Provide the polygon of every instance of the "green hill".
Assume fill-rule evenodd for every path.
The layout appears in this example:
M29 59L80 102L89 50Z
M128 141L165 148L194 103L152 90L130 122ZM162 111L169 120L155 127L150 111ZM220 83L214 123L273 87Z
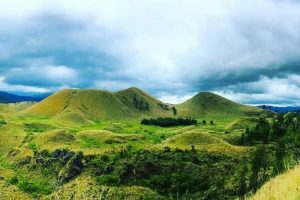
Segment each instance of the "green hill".
M235 146L230 144L223 140L219 137L208 132L206 132L198 130L192 130L176 135L175 136L165 140L160 144L156 145L155 148L162 149L166 147L168 147L172 149L175 149L190 150L192 147L199 150L205 150L209 152L214 152L238 155L244 155L244 153L248 150L247 148Z
M59 115L66 115L66 117L83 117L87 119L91 119L96 120L102 118L119 118L125 115L130 116L132 115L131 111L114 95L108 91L98 90L83 90L69 89L58 92L33 106L26 110L25 113L29 114L33 114L42 115L53 117L59 117Z
M249 128L254 128L257 123L258 123L258 119L256 118L245 117L241 117L241 118L235 120L231 122L231 123L226 126L226 130L230 132L237 130Z
M92 121L107 119L127 119L147 117L172 116L172 111L158 100L152 97L138 89L134 88L130 88L128 89L114 93L102 90L87 90L69 89L60 91L40 102L36 104L24 111L24 114L31 115L38 115L50 117L54 117L55 120L68 123L69 122L88 123Z
M162 102L139 89L134 87L129 88L115 93L115 94L129 109L140 115L155 117L168 116L173 116L170 105Z
M125 120L135 119L165 117L174 117L172 107L176 108L178 114L175 116L198 118L206 116L257 116L265 111L254 107L242 105L231 101L213 93L201 92L189 100L181 104L175 105L164 103L140 90L133 87L117 92L111 92L103 90L91 90L69 89L60 91L40 102L23 111L23 114L31 116L41 116L53 118L57 122L69 125L73 123L82 124L90 124L96 121L103 120L114 120L127 119Z
M236 103L216 94L209 92L201 92L196 95L190 99L183 103L176 106L178 111L178 115L182 116L189 117L197 118L205 116L229 116L227 115L234 116L256 116L264 111L258 108L244 105Z

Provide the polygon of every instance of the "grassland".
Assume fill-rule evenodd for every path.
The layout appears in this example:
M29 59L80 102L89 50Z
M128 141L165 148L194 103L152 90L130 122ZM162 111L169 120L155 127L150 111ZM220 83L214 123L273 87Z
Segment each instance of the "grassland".
M253 196L248 199L250 200L280 200L284 199L287 200L295 200L300 199L300 167L296 167L296 168L289 171L284 174L278 176L267 183Z
M112 93L107 91L91 90L63 90L36 104L26 103L0 106L0 140L0 190L5 200L9 194L11 199L34 199L67 199L72 197L76 199L99 199L99 195L106 199L174 199L182 198L191 199L218 199L227 198L231 199L237 197L236 184L240 167L239 163L252 152L251 148L238 146L238 141L245 128L254 126L259 116L265 114L262 110L234 103L219 96L209 93L201 93L185 103L178 105L165 104L136 88L131 88L118 92ZM140 124L141 118L162 117L181 117L195 117L200 124L189 126L161 127ZM177 108L177 115L173 114L172 107ZM203 120L207 120L208 124L201 124ZM213 120L213 126L208 122Z
M191 150L193 144L197 151L213 152L222 155L236 157L242 157L247 154L248 149L243 147L239 147L229 143L227 139L236 137L226 131L226 125L232 122L232 117L226 118L220 118L215 120L215 125L202 125L170 127L166 128L151 126L141 125L138 120L111 120L97 121L90 124L62 124L51 118L21 115L9 120L1 127L1 141L0 145L2 157L6 164L2 166L3 171L0 175L3 179L2 182L6 189L2 190L4 194L17 199L21 196L30 199L34 197L45 199L67 199L70 195L74 195L74 198L88 198L92 199L98 195L104 195L106 199L124 199L125 197L129 199L153 199L166 198L164 195L156 193L154 188L148 188L141 184L135 184L131 186L126 184L119 187L105 184L94 186L97 181L93 179L93 184L88 187L87 191L78 192L77 187L81 187L87 184L82 178L76 179L56 189L57 181L56 175L48 174L47 170L36 163L36 152L41 152L45 151L53 155L57 150L66 149L76 153L83 152L84 156L100 157L106 155L111 156L121 154L124 150L133 153L148 149L149 151L158 152L164 151L165 147L169 147L174 150ZM91 176L94 170L88 167L83 171ZM31 190L25 187L24 184L32 184L34 189ZM11 181L15 176L18 180L18 183L14 185ZM201 121L205 118L197 120Z

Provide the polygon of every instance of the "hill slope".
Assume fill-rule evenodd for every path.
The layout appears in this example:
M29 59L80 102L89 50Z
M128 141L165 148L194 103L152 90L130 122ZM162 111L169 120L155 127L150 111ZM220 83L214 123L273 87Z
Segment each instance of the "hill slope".
M62 122L91 123L89 122L105 119L111 120L118 119L137 119L155 117L174 117L172 107L176 107L178 113L177 116L197 118L205 116L257 116L265 111L258 108L239 104L212 93L204 92L198 94L189 100L181 104L176 105L166 104L136 88L132 87L118 92L111 92L103 90L89 90L69 89L60 91L40 102L25 110L24 114L46 116L55 118L58 121Z
M134 87L114 93L102 90L85 90L69 89L60 91L27 109L24 113L31 115L42 115L52 117L61 120L68 120L87 122L86 120L117 119L124 119L139 118L147 116L153 117L164 116L168 116L172 114L170 110L163 109L159 104L161 102Z
M278 176L265 184L253 197L249 198L249 200L280 200L284 199L289 200L293 200L300 199L300 167L298 167L284 174Z
M178 111L178 115L183 116L196 118L206 116L222 116L226 115L239 116L246 116L257 115L264 112L263 110L255 107L239 104L229 100L216 94L208 92L201 92L196 95L190 99L183 103L176 106Z

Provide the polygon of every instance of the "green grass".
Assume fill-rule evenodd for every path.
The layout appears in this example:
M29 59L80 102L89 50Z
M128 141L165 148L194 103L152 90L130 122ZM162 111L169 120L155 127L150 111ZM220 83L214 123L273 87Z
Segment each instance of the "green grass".
M209 93L204 95L200 94L190 101L180 105L171 105L160 106L160 101L135 88L131 88L126 90L114 93L96 90L65 90L57 93L45 100L36 104L0 105L0 176L5 179L0 181L0 193L4 191L17 199L21 199L20 194L25 199L34 196L41 199L62 196L68 197L73 192L75 198L85 195L103 195L109 199L137 199L144 197L160 199L161 195L157 194L154 190L144 187L143 183L139 186L134 185L108 186L100 185L111 181L116 181L113 176L96 176L99 178L89 178L106 170L113 170L102 165L112 165L117 172L122 172L122 167L116 164L126 154L133 155L131 162L142 151L151 152L148 154L163 163L164 159L160 157L160 153L165 151L167 146L173 151L178 151L174 156L179 156L181 151L191 158L190 150L194 147L197 151L205 152L205 157L211 154L226 161L227 157L233 158L240 158L248 153L248 148L239 147L234 145L241 132L232 131L238 129L253 125L253 119L246 116L251 112L261 113L261 111L251 107L239 105ZM56 165L48 170L37 162L41 152L51 155L46 159L52 160L51 156L56 150L66 149L75 153L82 152L85 158L84 163L84 175L56 188L58 179L57 175L65 166ZM178 111L177 117L183 115L195 117L199 123L206 119L207 125L200 124L189 126L163 127L143 125L139 122L142 118L159 117L174 117L172 110L164 109L168 107L175 106ZM132 100L135 96L149 103L150 111L140 110L132 104ZM87 164L91 158L101 158L101 156L110 156L108 161L101 160L97 171ZM167 176L177 184L176 179L185 178L177 175L175 170ZM181 161L188 170L195 170L193 163L186 163L184 156ZM164 168L169 170L174 164L171 159L170 163L166 162ZM169 181L153 176L150 181ZM130 162L131 156L124 160L128 167L132 166ZM4 189L5 183L9 183L9 189ZM214 120L214 125L209 124L210 120ZM236 128L235 124L243 124ZM216 109L214 108L213 104L217 104ZM81 192L79 188L85 188ZM206 157L200 158L205 161Z
M201 92L192 98L181 104L177 105L178 115L181 116L197 118L202 117L220 116L218 117L227 116L240 116L238 117L245 116L257 116L264 113L264 111L255 107L242 105L231 101L213 93L207 92Z
M268 182L259 190L257 192L254 196L247 198L250 200L280 200L284 199L291 200L295 200L300 199L300 167L296 167L296 168L276 177Z

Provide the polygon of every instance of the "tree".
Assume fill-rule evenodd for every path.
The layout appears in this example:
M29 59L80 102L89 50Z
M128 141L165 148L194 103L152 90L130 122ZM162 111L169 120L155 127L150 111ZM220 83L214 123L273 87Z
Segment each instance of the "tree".
M177 109L174 107L172 107L172 111L175 116L177 113Z
M204 125L206 125L206 120L203 120L202 123Z
M242 133L241 137L239 141L239 145L245 145L246 144L246 140L245 135L247 133Z
M241 171L239 175L239 196L241 200L244 200L245 199L245 195L247 192L247 182L246 184L247 176L248 169L246 163L247 162L245 162Z
M284 123L278 120L274 120L273 124L272 125L272 135L275 140L276 141L283 137L284 136L286 131L283 124L281 123Z
M261 140L262 140L264 144L267 144L269 140L269 138L271 127L269 123L266 119L262 118L260 118L258 122L258 123L255 128L255 132L257 133L258 138L256 139Z
M264 174L262 178L265 179L265 173L267 168L269 164L269 159L268 152L265 145L261 145L257 147L254 153L253 157L251 171L252 169L251 185L254 193L255 192L256 192L259 185L260 181L259 173L262 167L264 169L263 174Z
M276 144L275 156L276 158L276 165L277 173L279 173L283 172L285 168L284 169L284 165L285 149L286 149L284 141L281 139L279 139Z
M214 123L211 119L210 124L210 125L214 125Z

